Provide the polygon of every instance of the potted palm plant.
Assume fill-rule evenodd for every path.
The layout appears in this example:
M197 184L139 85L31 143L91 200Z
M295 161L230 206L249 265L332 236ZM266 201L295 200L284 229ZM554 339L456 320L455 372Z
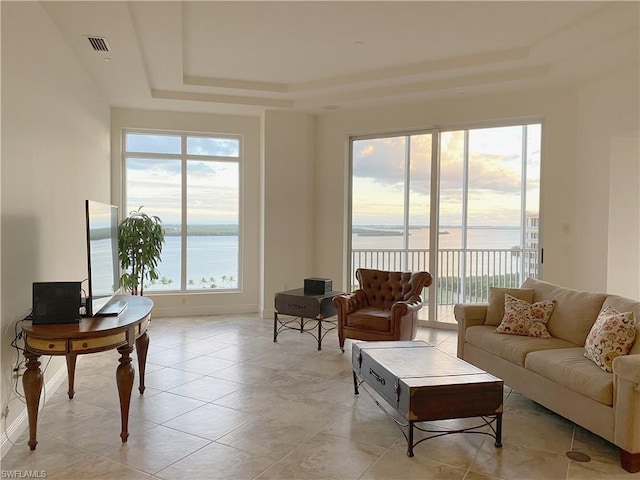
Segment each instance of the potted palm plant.
M154 281L160 277L157 268L164 243L164 229L161 224L160 218L156 216L150 216L142 212L142 206L132 212L120 222L118 239L119 257L120 265L123 271L120 281L121 286L133 295L144 295L144 279Z

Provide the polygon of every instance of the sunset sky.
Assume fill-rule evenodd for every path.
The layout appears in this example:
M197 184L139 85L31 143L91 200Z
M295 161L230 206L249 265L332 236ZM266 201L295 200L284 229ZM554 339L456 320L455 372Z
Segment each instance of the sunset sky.
M410 173L410 225L429 225L432 154L432 133L422 133L413 135L357 140L353 144L353 225L399 225L403 223L405 157L409 137ZM523 126L512 126L469 130L468 141L468 226L519 226L521 216ZM127 212L142 205L147 213L160 216L165 224L180 224L181 185L181 139L180 135L127 134L127 149L131 152L149 152L145 155L130 154L127 161ZM187 170L189 224L221 224L238 222L240 140L188 136L185 148L189 155L197 157L201 155L216 156L216 160L189 160ZM440 225L462 225L463 193L464 130L441 132L440 165ZM527 125L527 211L537 212L539 199L541 126ZM160 158L154 154L176 155L174 159Z
M485 226L516 226L520 224L521 201L523 132L522 126L470 130L469 132L468 203L468 225ZM353 225L395 225L403 223L406 136L358 140L353 146ZM464 131L451 131L441 133L440 190L440 225L460 225L462 221ZM411 135L410 209L411 225L429 225L431 150L431 134ZM539 194L540 146L540 125L529 125L527 129L528 142L527 169L527 210L537 210Z

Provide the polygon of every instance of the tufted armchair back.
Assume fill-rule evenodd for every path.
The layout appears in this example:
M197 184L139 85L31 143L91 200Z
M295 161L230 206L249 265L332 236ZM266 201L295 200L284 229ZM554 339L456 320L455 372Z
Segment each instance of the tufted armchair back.
M385 310L389 310L394 303L400 301L417 301L422 293L423 288L431 284L431 275L427 272L402 272L386 271L371 269L359 268L356 272L356 277L360 285L360 289L365 293L369 305L378 308Z

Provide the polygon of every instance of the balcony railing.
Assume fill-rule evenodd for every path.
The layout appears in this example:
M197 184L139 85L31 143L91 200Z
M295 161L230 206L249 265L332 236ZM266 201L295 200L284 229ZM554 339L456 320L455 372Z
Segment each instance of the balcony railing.
M430 271L430 251L417 249L364 249L352 250L351 259L351 277L352 287L357 288L355 273L357 268L373 268L385 270L408 271L426 270L431 272L434 278L434 285L437 305L452 305L459 303L487 302L489 287L519 287L527 277L537 278L538 270L538 251L533 249L442 249L437 252L437 275ZM429 291L425 290L423 297L429 300Z

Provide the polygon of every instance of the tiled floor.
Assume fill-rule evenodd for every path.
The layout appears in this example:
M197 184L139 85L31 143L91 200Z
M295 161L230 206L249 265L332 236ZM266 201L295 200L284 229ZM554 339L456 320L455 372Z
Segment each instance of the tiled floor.
M458 434L431 439L416 446L414 458L406 457L406 441L395 425L366 394L353 395L350 341L344 354L339 351L335 330L326 335L321 352L312 337L293 331L282 332L274 344L272 321L252 316L227 316L154 319L151 326L145 395L140 396L134 388L131 406L128 443L119 442L120 420L114 373L118 356L115 351L85 356L78 360L74 400L66 398L66 384L50 396L40 415L37 450L29 451L23 434L2 460L3 479L6 472L45 473L47 479L312 479L446 479L450 480L515 479L638 479L620 468L615 447L513 391L505 389L503 448L496 449L490 436ZM455 355L455 331L420 329L418 336ZM575 462L564 455L573 449L591 456L590 462ZM437 422L439 427L452 428L465 424L460 420Z

